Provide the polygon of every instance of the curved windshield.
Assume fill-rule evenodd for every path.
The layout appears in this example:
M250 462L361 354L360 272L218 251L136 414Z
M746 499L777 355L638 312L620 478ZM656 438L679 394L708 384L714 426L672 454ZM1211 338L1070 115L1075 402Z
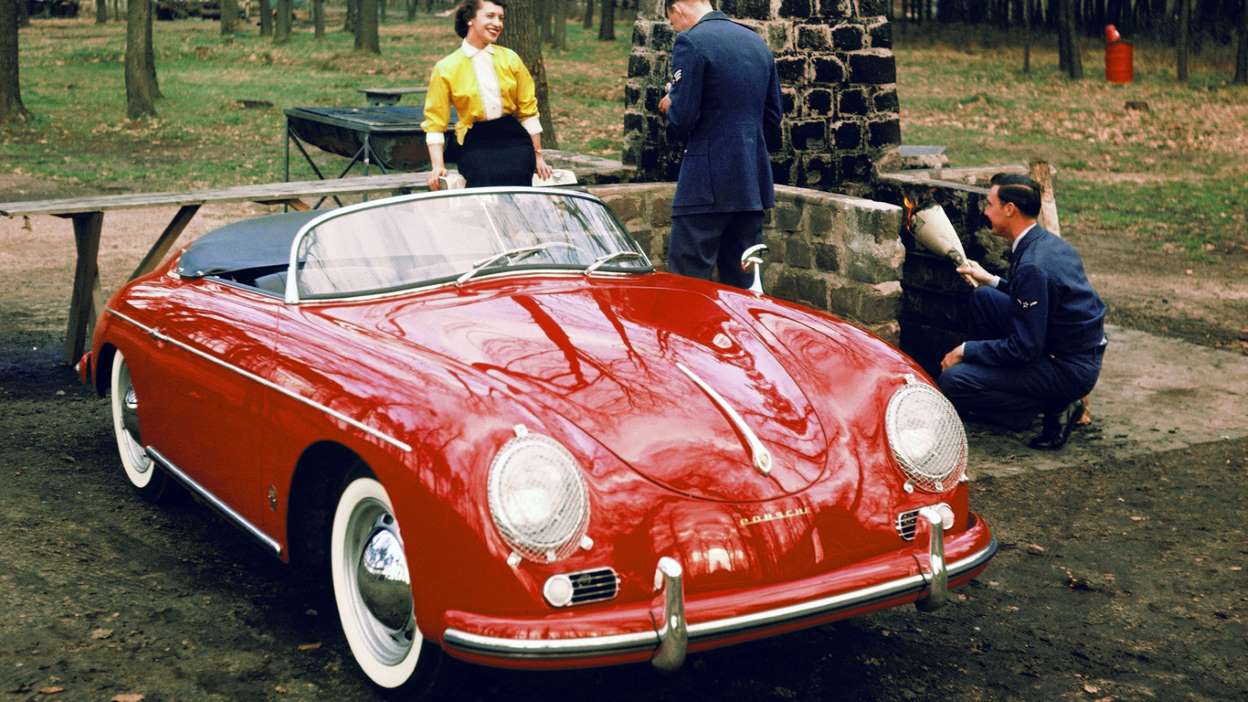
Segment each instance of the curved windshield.
M381 292L468 279L505 270L559 269L584 270L597 263L595 270L637 272L652 270L642 251L601 202L586 197L545 192L460 192L452 195L399 200L363 208L329 218L306 233L298 243L296 280L299 298L329 298Z

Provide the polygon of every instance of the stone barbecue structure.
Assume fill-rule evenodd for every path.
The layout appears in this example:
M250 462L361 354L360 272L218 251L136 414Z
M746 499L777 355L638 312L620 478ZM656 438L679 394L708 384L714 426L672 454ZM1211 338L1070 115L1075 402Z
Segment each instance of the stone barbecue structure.
M778 205L768 215L763 236L771 251L763 279L768 294L841 315L896 343L936 377L943 354L963 339L969 289L947 260L921 249L905 227L904 200L943 205L970 256L998 274L1006 270L1005 242L990 235L980 213L991 173L1002 170L1027 172L1023 166L965 169L947 168L943 147L901 147L896 67L885 0L718 0L717 7L764 38L775 56L783 100L782 148L771 155ZM672 196L684 146L668 131L658 104L671 77L670 54L676 35L664 17L662 0L642 0L634 27L625 93L623 168L638 185L593 190L614 207L657 264L665 260Z
M773 172L777 183L862 195L871 193L874 163L900 143L899 104L896 88L896 64L891 48L891 27L885 15L885 0L719 0L717 8L761 34L775 55L783 102L782 151L772 154ZM622 162L637 169L637 181L675 181L680 163L681 145L669 138L665 117L657 109L671 75L670 54L676 36L664 16L662 0L641 0L633 35L625 93L625 147Z

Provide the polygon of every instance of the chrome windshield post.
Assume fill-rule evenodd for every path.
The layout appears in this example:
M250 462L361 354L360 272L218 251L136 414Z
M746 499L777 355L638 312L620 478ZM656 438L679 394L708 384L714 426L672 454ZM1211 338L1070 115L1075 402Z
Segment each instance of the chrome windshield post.
M688 642L688 633L683 592L683 569L675 559L666 556L659 559L655 575L655 589L662 592L664 598L663 621L658 630L659 645L650 660L655 668L667 672L678 670L683 664L686 657Z
M952 527L952 511L944 504L937 506L928 506L919 510L919 518L927 523L929 535L928 552L931 571L923 574L927 582L927 594L915 602L917 608L922 611L934 611L947 603L949 597L948 580L948 572L944 551L943 534L947 521Z

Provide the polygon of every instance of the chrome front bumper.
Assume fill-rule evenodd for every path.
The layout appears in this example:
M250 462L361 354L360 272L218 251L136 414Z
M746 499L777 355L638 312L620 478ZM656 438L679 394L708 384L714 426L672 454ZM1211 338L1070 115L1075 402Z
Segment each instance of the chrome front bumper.
M684 662L690 643L827 615L918 592L923 593L915 604L920 610L930 611L945 605L949 596L948 584L950 579L978 569L994 556L999 547L995 535L984 549L952 563L946 563L944 551L944 531L948 517L935 508L924 508L919 515L927 525L929 568L918 574L835 595L745 615L690 624L686 619L682 567L674 558L661 557L656 567L655 588L664 601L663 619L656 630L626 634L565 639L515 639L479 635L448 627L444 635L444 645L469 653L498 658L555 660L624 655L647 651L652 652L651 663L658 669L669 671L678 669Z

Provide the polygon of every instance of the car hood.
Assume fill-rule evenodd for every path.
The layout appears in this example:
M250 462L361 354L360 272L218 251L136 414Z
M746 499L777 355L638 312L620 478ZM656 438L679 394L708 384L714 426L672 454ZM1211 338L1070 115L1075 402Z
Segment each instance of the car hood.
M369 329L369 335L411 344L473 368L504 384L517 397L564 416L647 479L686 495L722 501L767 500L800 491L817 479L827 466L829 438L812 404L784 365L784 355L708 293L678 287L626 285L595 281L565 281L537 285L488 287L367 307L369 317L350 320ZM760 444L770 455L770 471L759 470L756 459Z

